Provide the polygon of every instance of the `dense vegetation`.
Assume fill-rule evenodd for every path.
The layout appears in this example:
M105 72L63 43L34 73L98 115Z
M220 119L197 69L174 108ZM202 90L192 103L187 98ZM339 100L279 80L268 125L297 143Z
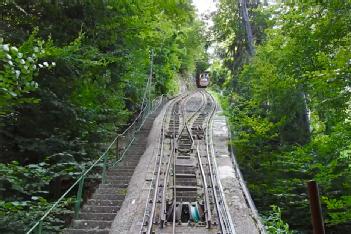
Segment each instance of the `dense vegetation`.
M280 212L276 206L280 207L283 219L289 224L291 230L306 232L311 229L306 184L307 180L314 179L320 184L324 219L329 233L348 233L351 229L351 134L350 107L351 41L351 1L332 0L328 1L284 1L271 7L262 6L259 1L237 0L220 0L218 12L214 16L213 34L218 45L217 54L223 59L215 62L212 67L214 80L218 90L224 94L222 100L232 128L237 158L259 211L263 214L269 213L273 204L275 211ZM250 53L250 43L243 17L243 2L246 2L255 48L254 54ZM282 224L278 227L283 233L288 232L286 225ZM267 225L272 226L278 224L271 218ZM279 232L272 227L271 232Z
M175 94L178 89L179 77L187 77L198 69L205 69L207 62L202 23L196 19L193 7L187 0L99 0L93 1L69 0L4 0L0 5L0 233L24 233L44 212L100 154L108 142L130 122L140 109L145 94L151 99L161 94ZM255 202L270 233L308 232L311 228L305 182L314 178L320 185L324 216L329 233L347 233L351 228L351 94L350 90L351 58L351 1L332 0L326 1L287 1L271 6L263 5L268 1L248 0L219 0L212 30L219 59L212 64L212 75L214 86L222 94L222 102L233 131L233 142L238 160ZM56 231L69 223L73 198L67 198L47 221L46 228ZM153 77L149 93L145 90L148 76Z
M7 0L0 3L0 144L0 233L24 233L44 212L101 152L105 145L133 119L140 109L144 94L148 75L152 76L150 99L161 94L174 94L178 88L178 77L187 77L195 71L197 65L203 67L207 62L202 33L202 23L196 20L194 9L189 1L142 0L138 1L102 0L91 1L73 0L38 1L34 0ZM54 217L49 219L52 230L57 230L70 220L65 215L73 200L67 199Z

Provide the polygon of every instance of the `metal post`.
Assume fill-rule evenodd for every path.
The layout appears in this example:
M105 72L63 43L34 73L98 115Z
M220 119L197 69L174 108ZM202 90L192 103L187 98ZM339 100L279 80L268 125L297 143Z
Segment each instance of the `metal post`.
M131 141L133 136L132 135L132 129L131 127L128 131L127 136L128 134L128 141L126 145L127 147Z
M102 184L105 184L106 180L106 175L107 165L108 153L106 152L103 158L103 167L102 180Z
M43 220L39 220L39 222L37 230L37 234L42 234L42 226Z
M136 125L137 131L138 133L140 130L141 122L141 118L143 117L140 116L137 121L137 127Z
M325 234L325 232L323 220L321 207L319 193L318 186L316 182L317 181L310 180L312 181L308 181L307 186L308 186L308 190L310 205L311 214L312 218L313 232L315 234Z
M116 160L120 159L119 158L119 137L117 137L116 142Z
M142 120L143 124L147 115L147 104L146 103L143 113Z
M82 197L84 181L85 177L84 175L79 182L79 185L76 199L75 208L75 219L78 219L79 215L80 206Z
M131 131L132 129L132 140L135 136L136 128L136 121L133 125Z

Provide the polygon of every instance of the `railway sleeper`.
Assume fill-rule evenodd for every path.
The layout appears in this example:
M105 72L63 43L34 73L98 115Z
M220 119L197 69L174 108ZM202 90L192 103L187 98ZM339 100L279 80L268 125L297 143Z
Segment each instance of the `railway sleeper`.
M186 174L177 173L176 176L178 178L196 178L196 174L192 173Z
M181 156L190 156L191 153L193 153L193 149L191 148L178 148L177 150L176 148L176 153L177 151L182 154L184 154Z
M190 155L184 156L186 155L180 155L182 156L178 156L177 159L191 159L191 156Z
M191 181L187 180L182 180L176 179L176 186L195 186L197 185L197 181L196 180L194 181L195 180Z
M176 171L174 172L178 173L182 173L185 174L190 173L194 171L194 167L184 167L178 166L177 168L176 166Z
M179 169L174 172L177 174L188 174L192 172L194 171L189 169L187 170L188 169L184 169L182 170Z

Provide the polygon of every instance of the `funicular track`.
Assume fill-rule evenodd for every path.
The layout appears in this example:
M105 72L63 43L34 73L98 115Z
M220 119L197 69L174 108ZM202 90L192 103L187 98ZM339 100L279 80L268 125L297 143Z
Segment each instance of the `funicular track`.
M146 205L141 233L235 233L229 212L225 205L223 192L220 185L215 167L215 163L211 139L211 133L210 128L212 117L216 109L216 105L211 95L204 91L198 91L193 93L180 96L172 101L169 105L163 120L159 143L159 150L155 163L154 178L151 185L149 197Z

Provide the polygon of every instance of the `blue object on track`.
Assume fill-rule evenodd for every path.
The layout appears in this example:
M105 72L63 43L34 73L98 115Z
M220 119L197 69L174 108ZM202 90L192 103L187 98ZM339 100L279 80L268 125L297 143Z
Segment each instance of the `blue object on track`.
M199 213L197 207L193 206L191 206L191 215L193 220L197 223L199 222L200 216L199 218Z

